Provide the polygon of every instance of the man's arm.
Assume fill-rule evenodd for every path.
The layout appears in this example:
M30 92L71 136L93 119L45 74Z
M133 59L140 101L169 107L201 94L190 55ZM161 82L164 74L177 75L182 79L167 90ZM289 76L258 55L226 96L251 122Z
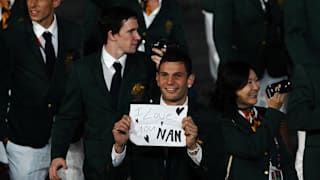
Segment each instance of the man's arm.
M123 116L119 121L114 124L114 127L112 131L115 142L115 143L113 146L112 155L111 153L112 159L112 163L114 167L120 166L120 165L125 157L126 153L126 145L129 138L129 131L131 122L131 118L129 116L125 115L123 115Z
M7 140L8 136L8 126L6 120L7 113L8 109L9 97L9 90L11 86L12 76L13 71L14 67L14 61L11 57L10 54L10 47L9 49L8 44L5 40L5 36L8 36L8 33L1 32L0 35L0 52L1 56L0 61L0 83L1 81L0 90L0 140L5 141Z
M320 129L320 123L319 118L320 114L319 99L317 94L319 91L320 77L319 79L320 71L319 64L304 65L306 66L298 65L295 68L295 73L293 77L293 89L289 96L287 109L288 119L288 124L289 128L299 130L303 130L312 131Z
M76 70L74 66L72 66L70 76L67 82L66 92L59 112L55 118L53 123L51 135L52 139L51 141L52 145L51 150L51 158L52 160L50 170L50 177L54 177L58 169L62 167L67 168L65 161L66 155L73 136L76 128L80 126L77 125L82 122L83 116L83 112L81 92L80 87Z
M186 137L186 140L187 152L189 156L195 163L195 164L200 165L200 163L202 159L202 150L201 146L197 143L198 133L198 128L196 124L193 121L191 116L187 116L189 117L185 117L182 122L182 128L184 129Z

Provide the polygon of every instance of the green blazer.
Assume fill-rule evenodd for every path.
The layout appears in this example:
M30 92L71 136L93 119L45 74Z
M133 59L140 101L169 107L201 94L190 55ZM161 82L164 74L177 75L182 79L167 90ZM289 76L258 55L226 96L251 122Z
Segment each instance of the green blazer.
M320 30L320 23L318 19L320 6L320 1L314 0L290 0L285 2L285 35L286 45L293 62L297 64L315 62L319 62L320 52L320 34L318 33Z
M277 68L280 63L285 58L276 59L280 56L278 50L284 48L282 45L282 39L275 36L281 36L277 33L281 31L282 17L280 9L273 0L269 0L271 5L270 16L272 18L271 22L262 8L260 0L216 0L215 8L214 33L216 47L222 64L223 63L234 60L239 60L251 64L259 76L261 76L268 62L277 64L270 67ZM272 60L277 59L275 62Z
M2 55L0 63L1 70L0 73L0 80L1 84L0 89L0 119L3 123L6 117L8 119L9 131L9 139L15 143L37 148L42 147L47 144L50 136L51 128L53 117L56 113L63 96L65 88L65 82L69 65L79 56L80 47L81 43L79 27L71 22L65 21L57 17L58 29L58 54L56 59L54 72L51 79L49 77L47 73L47 68L44 61L37 38L33 31L33 27L31 21L27 18L11 26L8 30L3 32L3 46L0 50ZM8 102L10 106L9 112L7 112ZM8 95L9 88L11 91L11 96Z
M110 179L110 168L112 146L114 142L112 133L112 129L115 122L122 118L122 114L128 114L130 103L145 103L149 102L151 96L150 92L151 86L155 80L154 65L150 59L140 54L128 54L121 86L119 102L117 106L112 106L111 97L104 80L101 58L101 52L87 57L76 63L72 67L71 73L63 103L53 125L52 134L52 150L51 154L52 158L65 157L67 152L71 137L75 128L80 123L84 123L80 120L85 116L84 129L84 150L85 154L84 167L84 172L87 179Z
M215 4L215 0L201 0L201 5L202 9L207 11L210 12L214 12Z
M279 111L273 109L257 108L258 112L258 117L262 118L262 125L258 128L256 133L253 132L250 125L245 118L238 113L234 119L224 119L222 126L222 133L224 138L226 151L228 155L233 155L233 159L230 172L230 180L242 180L246 179L259 180L268 180L269 161L270 157L274 166L278 163L277 158L278 151L280 154L280 162L282 171L285 179L297 179L292 160L284 143L280 135L280 121L286 117ZM276 137L279 143L279 149L276 148L274 141L274 137Z
M306 131L306 136L304 156L303 164L304 168L304 178L308 180L320 178L318 171L317 165L320 160L319 156L320 146L320 119L319 121L320 113L320 75L320 66L319 62L315 63L310 63L302 65L296 65L293 78L293 90L289 95L287 111L289 116L288 121L289 128L296 130L302 130Z
M203 108L201 121L197 124L198 126L199 137L202 141L203 153L203 159L201 163L202 171L204 179L209 180L224 180L226 173L226 164L227 154L225 149L224 140L221 128L221 117L219 113L211 108Z

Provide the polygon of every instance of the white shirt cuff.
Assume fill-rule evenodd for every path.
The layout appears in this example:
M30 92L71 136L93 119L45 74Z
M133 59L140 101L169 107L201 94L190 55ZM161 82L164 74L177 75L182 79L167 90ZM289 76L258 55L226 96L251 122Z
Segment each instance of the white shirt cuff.
M187 153L189 156L193 161L193 162L199 166L202 159L202 149L200 145L198 144L195 145L197 146L196 149L192 150L187 149Z
M125 157L126 153L126 147L125 145L124 149L122 153L117 153L115 150L115 148L113 144L111 156L112 160L113 167L116 167L120 166L120 165L123 161Z

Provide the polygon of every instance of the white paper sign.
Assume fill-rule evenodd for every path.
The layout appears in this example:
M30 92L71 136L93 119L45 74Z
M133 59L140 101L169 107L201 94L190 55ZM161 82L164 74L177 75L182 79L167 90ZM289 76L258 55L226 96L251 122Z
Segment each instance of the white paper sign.
M130 104L130 112L129 114L132 119L131 125L129 133L129 137L132 142L137 145L146 146L151 146L182 147L186 146L186 139L184 130L182 128L182 122L183 118L187 116L188 106L167 106L151 104Z

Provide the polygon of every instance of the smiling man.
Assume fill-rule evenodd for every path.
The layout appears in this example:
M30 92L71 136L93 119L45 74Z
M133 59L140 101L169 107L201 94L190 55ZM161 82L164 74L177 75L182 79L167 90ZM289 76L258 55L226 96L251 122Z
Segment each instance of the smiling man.
M7 118L9 132L8 137L7 149L9 162L10 176L11 179L26 179L41 180L45 179L48 174L48 170L50 163L50 140L51 126L54 118L58 110L64 93L68 67L70 63L78 57L80 53L81 38L79 26L61 19L55 15L55 10L60 4L61 0L26 0L29 17L22 19L11 25L4 33L3 49L1 51L2 56L0 66L6 68L2 68L0 74L1 79L0 96L0 115L1 125L5 126L6 118ZM11 89L11 96L7 93ZM10 103L9 112L6 111Z
M188 116L182 120L181 127L185 130L186 142L186 147L147 147L134 145L130 140L128 142L131 119L128 115L124 115L118 122L114 124L113 133L115 141L112 152L112 164L115 170L115 174L117 178L124 179L129 178L143 180L149 179L151 177L155 180L165 179L166 180L173 179L196 180L201 179L199 172L202 160L202 149L201 145L197 143L198 131L198 127L192 118L199 114L195 113L195 107L188 97L188 90L194 83L195 77L192 73L191 61L189 57L179 49L174 47L169 47L160 62L158 71L156 76L157 84L160 88L161 96L158 103L165 106L188 105ZM197 122L200 120L197 117Z

